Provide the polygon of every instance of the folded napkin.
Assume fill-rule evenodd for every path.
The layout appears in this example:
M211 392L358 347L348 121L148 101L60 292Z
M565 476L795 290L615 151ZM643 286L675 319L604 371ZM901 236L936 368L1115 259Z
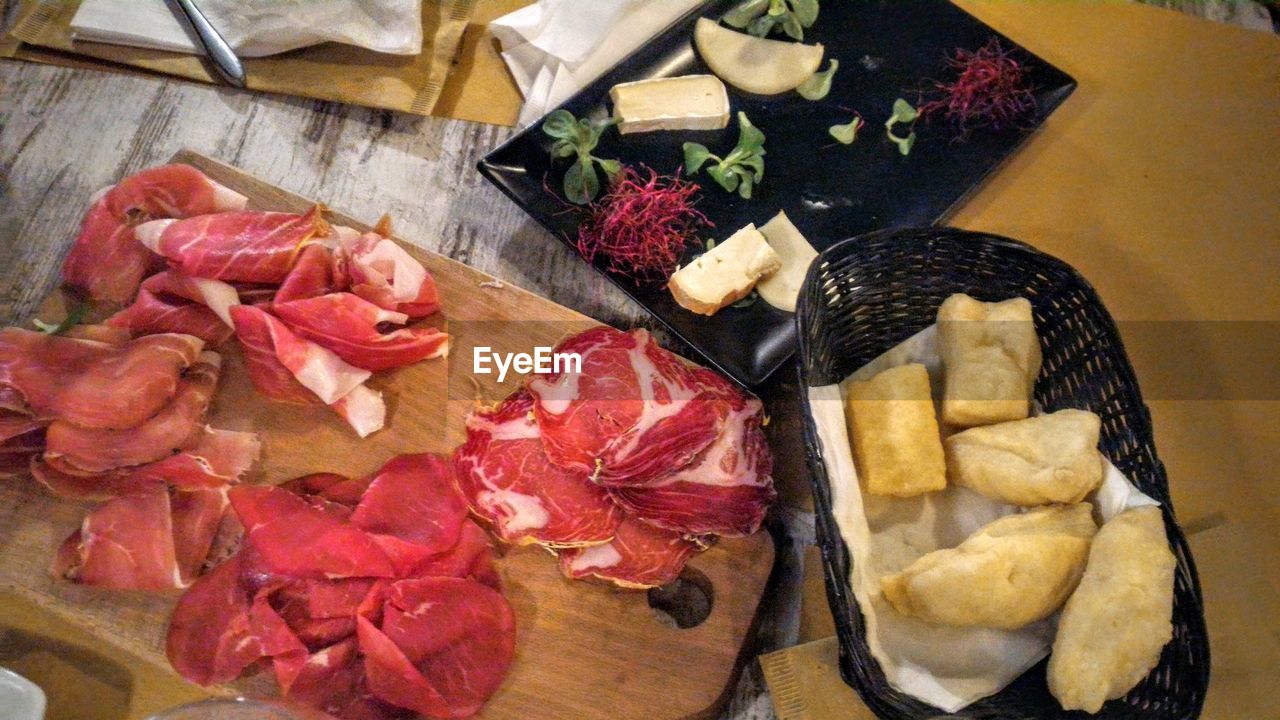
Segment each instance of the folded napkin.
M701 2L697 0L539 0L533 4L495 20L490 25L490 31L502 47L502 54L525 100L517 125L528 125L566 100Z
M851 585L864 618L868 646L894 688L952 713L1007 686L1048 654L1056 632L1057 615L1016 630L935 625L897 613L880 594L879 577L901 570L923 554L942 547L954 547L983 525L1018 510L956 485L924 496L904 499L865 495L861 492L846 429L840 385L809 388L809 397L832 490L832 509L852 560ZM883 370L909 363L923 363L936 384L942 372L934 324L856 371L850 378L864 380ZM1101 524L1127 508L1159 504L1136 488L1109 460L1101 487L1085 500L1094 504L1095 519Z
M422 0L198 0L198 7L237 53L245 57L260 57L327 42L338 42L396 55L416 55L422 51ZM188 53L201 52L165 0L83 0L70 25L76 39Z

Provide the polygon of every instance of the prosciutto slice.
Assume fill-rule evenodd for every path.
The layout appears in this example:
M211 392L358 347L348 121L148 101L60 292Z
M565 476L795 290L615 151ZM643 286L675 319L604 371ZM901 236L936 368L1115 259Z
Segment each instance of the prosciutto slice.
M134 336L167 332L179 332L199 337L211 348L227 340L233 333L229 310L240 302L236 289L229 284L216 280L189 277L176 270L168 270L151 276L144 280L132 305L107 319L106 323L111 326L128 329Z
M137 426L167 405L176 393L181 372L195 361L204 343L194 336L175 334L150 335L120 345L51 335L14 328L0 329L0 387L8 386L21 395L27 407L38 417L63 420L91 428L129 428Z
M32 463L44 450L44 430L42 426L39 426L28 432L11 436L0 443L0 479L15 477L27 474Z
M328 247L320 244L310 244L303 248L289 273L274 295L274 303L282 303L324 295L339 289L334 276L334 260L332 252Z
M663 585L672 582L680 575L688 558L700 550L702 546L678 533L649 525L637 519L628 517L621 522L613 539L607 544L559 551L559 565L563 574L572 579L595 577L625 588L641 589Z
M441 306L437 287L430 273L394 240L384 236L390 234L389 221L384 217L377 231L358 235L340 233L340 244L335 256L336 274L355 294L383 308L403 313L412 318L426 317L438 311Z
M246 368L255 387L260 392L276 400L305 404L320 402L325 403L347 421L361 438L382 428L385 421L385 405L380 394L362 384L372 373L348 364L332 352L294 333L278 319L261 309L241 304L231 310L244 353Z
M590 474L596 482L638 484L683 468L718 436L725 410L723 403L703 393L692 369L672 353L659 347L642 328L627 333L601 326L566 339L555 350L559 353L577 353L581 358L581 373L562 372L533 378L527 385L535 400L534 411L548 457L559 466Z
M246 198L216 183L191 166L175 164L148 169L125 178L96 198L84 220L81 230L63 267L63 279L66 284L82 289L94 300L125 303L132 298L154 255L135 240L134 225L156 218L182 218L245 208Z
M425 327L403 328L386 333L379 331L380 323L402 324L408 319L405 314L386 310L351 293L339 292L311 298L273 303L273 312L299 335L332 351L349 364L372 371L388 370L431 358L447 355L449 336L435 328Z
M758 399L744 397L718 375L701 368L698 372L700 382L731 404L731 409L718 437L685 468L641 486L611 488L610 494L630 514L652 525L691 535L714 534L729 536L748 535L758 530L768 507L776 497L771 477L772 457L762 429L763 407Z
M166 258L186 275L220 280L278 284L284 281L304 245L328 234L329 230L319 205L304 214L269 212L231 212L198 216L176 221L166 220L148 222L138 227L136 233L139 242Z
M209 552L226 506L225 495L219 490L176 491L171 494L161 482L129 495L110 500L89 513L78 530L67 539L55 557L51 572L57 577L84 584L113 589L158 590L186 587L192 583Z
M586 473L562 468L551 463L544 452L538 427L533 418L533 397L526 391L517 391L495 408L474 410L466 420L467 439L453 454L458 484L473 513L488 523L500 539L511 544L539 543L549 547L573 547L604 543L612 538L622 515L605 490L593 484Z
M190 445L202 428L201 422L216 389L221 367L221 357L215 353L205 351L186 372L180 381L176 395L168 405L146 421L136 426L118 430L86 427L62 420L56 420L48 427L46 458L62 458L69 464L87 472L101 472L154 462L176 453Z
M145 465L98 473L86 472L57 458L51 459L39 458L29 464L32 475L51 492L61 497L74 500L102 500L132 493L158 483L164 483L182 490L213 489L238 482L256 463L260 453L261 441L255 433L213 429L205 427L192 447L158 461ZM43 452L43 441L38 451Z

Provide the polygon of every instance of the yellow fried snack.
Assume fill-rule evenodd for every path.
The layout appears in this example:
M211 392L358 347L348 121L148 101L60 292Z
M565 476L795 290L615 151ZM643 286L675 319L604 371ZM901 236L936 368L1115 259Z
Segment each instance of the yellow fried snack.
M1096 714L1105 701L1124 696L1158 664L1161 651L1172 637L1171 620L1176 559L1169 549L1162 514L1158 507L1142 507L1128 510L1107 521L1095 537L1083 578L1063 609L1048 666L1048 687L1065 710L1079 709Z
M881 577L881 588L886 599L898 612L938 624L1015 629L1051 616L1074 590L1084 570L1090 542L1096 531L1089 503L1066 506L1051 506L1002 517L979 529L956 548L938 550L922 556L900 573Z
M924 365L910 364L886 370L863 382L854 381L849 384L846 402L846 419L857 459L859 475L864 479L867 493L907 497L942 489L946 486L945 461L927 373Z
M1041 354L1030 303L1022 297L995 303L983 303L963 294L955 294L945 300L937 313L938 345L945 373L942 416L946 424L965 427L1022 419L1029 415L1031 393L1041 365Z
M1046 415L965 430L947 438L945 445L948 473L951 481L999 501L1024 506L1080 502L1102 482L1103 460L1097 449L1101 425L1099 417L1092 412L1068 409Z

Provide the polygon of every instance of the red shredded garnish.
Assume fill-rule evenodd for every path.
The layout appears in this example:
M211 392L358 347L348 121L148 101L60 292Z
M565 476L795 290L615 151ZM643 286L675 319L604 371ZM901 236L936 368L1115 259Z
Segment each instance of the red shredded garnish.
M625 275L642 286L664 283L676 269L686 247L696 239L695 234L700 227L714 225L694 207L699 186L681 179L679 175L663 176L646 167L647 179L631 167L625 167L604 194L585 209L587 216L578 228L577 249L589 263L603 257L608 271Z
M951 83L933 82L933 90L925 95L935 95L934 99L922 101L918 108L921 118L941 114L963 134L977 128L988 127L998 129L1015 124L1024 116L1035 108L1036 102L1032 89L1028 85L1027 69L1004 49L997 38L993 38L977 52L959 49L947 60L947 65L957 71L957 78Z

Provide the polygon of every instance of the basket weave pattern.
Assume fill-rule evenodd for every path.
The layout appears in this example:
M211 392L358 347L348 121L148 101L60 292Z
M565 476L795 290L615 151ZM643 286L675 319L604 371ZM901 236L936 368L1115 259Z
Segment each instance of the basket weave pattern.
M1063 711L1047 690L1043 661L1002 691L951 715L891 688L866 643L864 621L848 582L851 561L831 511L831 492L807 397L803 397L806 448L816 505L818 540L823 554L827 591L838 632L841 674L881 719L948 717L1000 720L1043 718L1191 719L1199 716L1208 685L1209 651L1198 579L1190 551L1173 515L1165 470L1155 451L1150 417L1114 322L1089 283L1069 266L1022 243L996 236L946 228L887 230L844 241L823 252L811 266L796 309L800 349L799 375L802 388L836 383L877 356L934 322L938 307L950 294L963 292L988 302L1022 295L1031 302L1044 355L1034 397L1048 411L1069 408L1089 409L1102 418L1100 451L1142 491L1161 502L1170 546L1176 557L1172 640L1164 649L1158 667L1125 697L1107 703L1098 715Z

